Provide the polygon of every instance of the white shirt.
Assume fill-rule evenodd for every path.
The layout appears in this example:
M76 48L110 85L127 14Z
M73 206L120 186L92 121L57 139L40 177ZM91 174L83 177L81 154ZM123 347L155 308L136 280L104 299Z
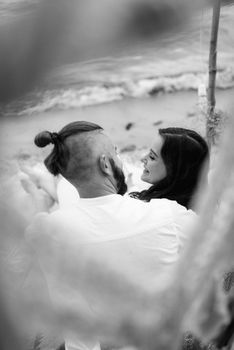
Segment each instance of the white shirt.
M79 194L75 187L67 180L62 176L60 174L57 184L57 196L59 208L62 209L65 207L70 207L70 206L75 204L79 198Z
M130 197L115 194L96 198L80 199L72 206L58 210L50 214L40 214L29 230L36 249L39 253L39 260L46 276L52 300L62 299L60 294L58 298L59 290L69 290L72 305L75 301L74 291L82 287L79 283L81 279L81 274L86 272L85 267L92 261L97 263L103 270L108 269L115 276L121 276L121 280L140 288L151 290L163 286L171 272L171 268L178 259L179 253L187 237L186 227L188 222L194 217L194 213L176 202L165 199L154 199L147 203ZM86 303L90 313L101 313L98 304L86 288L79 300ZM83 350L94 347L95 341L88 346L74 345L76 341L69 336L66 340L66 350L75 349ZM44 257L47 249L48 258ZM67 284L66 288L60 287ZM57 278L54 272L56 268Z

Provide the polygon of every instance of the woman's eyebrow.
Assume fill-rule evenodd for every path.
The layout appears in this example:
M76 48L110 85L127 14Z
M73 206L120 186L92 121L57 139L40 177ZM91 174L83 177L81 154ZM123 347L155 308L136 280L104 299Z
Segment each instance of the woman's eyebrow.
M150 149L151 152L157 157L158 157L157 153L152 149Z

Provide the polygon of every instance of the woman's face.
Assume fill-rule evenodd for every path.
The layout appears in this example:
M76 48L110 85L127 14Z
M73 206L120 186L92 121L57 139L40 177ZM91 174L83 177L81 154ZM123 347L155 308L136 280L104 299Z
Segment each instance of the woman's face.
M166 169L166 167L163 160L161 156L161 150L163 145L164 139L158 134L154 140L154 142L149 152L142 160L144 164L144 170L142 174L141 179L143 181L151 184L155 184L159 181L165 178L167 174Z

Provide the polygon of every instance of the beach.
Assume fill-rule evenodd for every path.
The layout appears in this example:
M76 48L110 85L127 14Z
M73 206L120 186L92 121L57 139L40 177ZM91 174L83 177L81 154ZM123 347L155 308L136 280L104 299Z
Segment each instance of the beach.
M57 132L68 123L78 120L85 120L100 124L111 137L119 149L123 153L132 155L136 150L136 158L140 150L150 146L156 131L159 127L178 126L194 129L204 135L205 131L204 117L199 110L199 101L198 90L201 85L207 89L209 44L211 20L211 8L194 16L184 29L161 38L143 42L135 47L128 45L122 50L118 50L107 56L96 56L82 62L82 57L74 55L57 66L53 64L51 69L37 83L32 89L18 98L12 99L8 105L1 106L1 131L0 172L6 172L12 163L20 159L36 161L41 161L48 152L48 148L44 149L38 149L33 142L35 135L39 132L45 130ZM216 84L216 107L226 113L230 112L234 90L233 29L234 7L232 2L222 7L220 22ZM19 15L21 9L25 15L32 10L28 1L20 0L19 6L13 1L4 1L0 7L0 13L11 23L12 18ZM77 40L77 36L70 32L71 40Z
M150 147L150 143L157 129L162 127L175 126L191 128L203 133L202 116L199 116L198 97L197 93L193 91L176 92L178 93L162 94L154 97L137 99L131 98L126 98L120 101L116 101L97 105L61 111L50 111L36 115L15 117L15 116L3 118L1 122L1 131L2 145L1 159L13 160L19 157L23 157L27 155L39 157L45 152L35 147L33 141L35 135L41 131L46 130L57 132L64 126L69 123L78 120L84 120L93 122L102 126L111 137L120 151L128 151ZM231 111L233 101L232 100L234 89L217 91L217 108L226 112Z
M34 145L33 140L37 133L44 130L57 131L70 122L77 120L85 120L100 124L111 137L119 149L130 154L136 151L149 147L158 127L179 126L194 129L204 135L204 117L199 111L198 89L202 84L207 89L209 44L211 23L211 9L196 14L183 30L167 35L159 40L155 37L134 47L128 45L121 50L114 51L108 56L102 55L91 57L85 61L74 53L70 59L65 60L57 66L53 64L51 69L35 85L32 89L18 98L14 99L6 106L1 106L0 112L1 120L0 126L1 130L0 172L5 171L11 162L21 158L26 159L42 160L49 150L39 149ZM226 113L230 111L233 98L234 88L233 29L234 7L232 2L222 7L220 19L216 84L216 107ZM35 8L29 4L38 2L21 0L17 6L15 1L4 1L0 7L0 12L5 19L9 21L23 13L27 14ZM71 42L77 41L77 36L71 30L70 37ZM18 86L23 87L23 80Z

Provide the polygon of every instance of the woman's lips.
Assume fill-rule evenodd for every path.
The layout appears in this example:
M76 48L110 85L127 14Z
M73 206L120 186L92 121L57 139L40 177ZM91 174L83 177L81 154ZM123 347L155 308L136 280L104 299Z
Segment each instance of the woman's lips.
M144 174L149 174L149 171L145 168L143 171Z

